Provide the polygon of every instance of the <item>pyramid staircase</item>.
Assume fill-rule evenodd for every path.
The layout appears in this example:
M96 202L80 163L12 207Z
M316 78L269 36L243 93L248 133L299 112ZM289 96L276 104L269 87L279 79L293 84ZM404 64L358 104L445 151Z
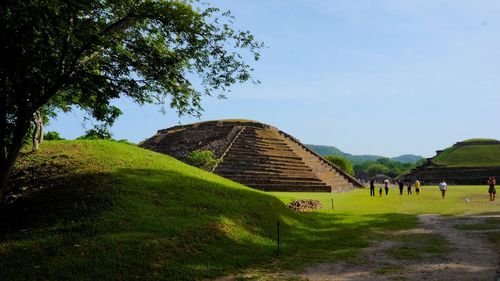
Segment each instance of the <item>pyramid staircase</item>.
M272 126L249 120L217 120L172 127L164 130L159 130L157 134L141 143L140 146L158 152L168 154L184 162L190 152L196 150L211 150L216 157L223 160L211 171L217 174L256 189L267 191L288 191L321 192L346 191L363 186L358 181L321 157L294 138Z
M294 150L289 144L290 140L285 137L276 130L268 130L252 127L243 127L226 151L222 157L223 161L214 170L215 173L222 176L256 189L267 191L298 191L321 192L331 192L333 188L319 178L315 172Z

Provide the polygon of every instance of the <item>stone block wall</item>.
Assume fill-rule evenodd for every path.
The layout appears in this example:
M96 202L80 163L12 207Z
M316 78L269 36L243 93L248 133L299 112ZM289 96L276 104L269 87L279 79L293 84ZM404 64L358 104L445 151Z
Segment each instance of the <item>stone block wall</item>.
M355 186L356 182L350 180L348 177L341 173L340 169L335 169L334 166L319 156L315 154L306 147L296 140L285 133L281 132L287 140L287 144L292 148L297 155L301 157L306 164L311 168L318 177L320 179L332 188L332 192L336 192L349 191L355 188L361 187L359 183Z
M291 136L271 126L253 121L235 120L226 121L222 120L198 123L182 126L177 126L158 131L156 135L143 142L140 146L157 152L170 155L182 161L186 161L186 156L193 150L212 150L217 158L222 158L223 162L216 166L215 173L254 188L266 191L336 192L349 190L362 186L359 182L309 149Z

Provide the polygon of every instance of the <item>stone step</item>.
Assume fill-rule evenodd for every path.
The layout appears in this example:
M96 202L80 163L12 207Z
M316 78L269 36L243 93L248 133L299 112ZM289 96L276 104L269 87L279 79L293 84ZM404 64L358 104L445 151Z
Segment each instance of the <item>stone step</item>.
M265 141L274 142L283 142L284 140L285 139L278 135L270 136L264 136L257 134L250 134L246 132L242 132L244 133L240 134L240 139L246 140L244 139L253 140Z
M312 170L308 169L283 169L268 167L259 167L259 169L225 169L227 168L222 169L218 169L215 171L219 174L228 175L235 175L256 176L260 177L265 176L275 176L273 175L283 176L306 177L310 177L316 174Z
M273 149L284 150L291 150L291 149L288 145L284 144L278 144L274 143L270 144L271 143L255 142L250 142L238 140L233 145L238 148L245 149L251 148L252 149L270 149L275 150Z
M317 178L288 178L284 177L276 178L268 178L270 177L255 179L257 178L239 177L232 177L228 179L230 179L237 182L245 184L247 183L254 184L279 184L283 183L292 184L324 184L322 181Z
M312 186L322 187L327 186L325 183L319 182L315 183L301 182L303 183L295 182L284 182L282 183L278 183L266 184L262 183L252 184L247 184L250 186L277 186L275 187L282 186L291 186L295 187Z
M223 158L223 163L235 165L258 164L265 164L284 165L305 166L304 162L298 159L288 159L273 157L259 157L253 158L237 157L233 155L227 156Z
M311 171L313 170L302 163L296 163L269 161L262 161L258 162L254 161L250 162L244 162L244 160L240 160L238 161L228 161L222 162L218 165L221 169L226 168L231 168L239 170L244 170L263 169L270 168L268 169L287 170L306 170Z
M267 158L267 159L288 160L295 160L302 161L302 158L294 154L264 154L255 153L247 152L232 153L232 151L230 152L234 155L230 155L224 158L225 159L237 158L238 159L258 159L262 158L263 159Z
M292 185L249 185L250 187L264 191L288 192L331 192L331 187L330 187L326 185L304 185L302 186Z
M261 158L267 158L271 157L280 158L278 157L290 158L300 160L302 160L302 158L295 154L289 153L283 153L271 155L269 154L254 152L237 152L236 150L234 154L233 152L226 154L229 158L245 158L245 157L250 159Z
M283 143L284 141L284 139L278 137L274 138L265 137L257 136L252 136L241 134L239 138L239 140L246 141L254 142L256 141L266 143Z
M245 169L239 169L232 167L222 167L216 166L218 167L214 170L219 174L231 175L236 174L258 174L281 175L288 174L286 175L295 174L306 175L310 174L314 174L312 170L308 168L304 169L305 168L297 169L289 167L285 169L278 167L269 166L265 167L258 167L252 166Z
M292 149L286 148L280 149L282 148L268 148L252 147L248 147L238 146L233 144L232 148L231 146L231 150L232 152L241 153L265 153L286 154L291 154L295 155L295 153Z
M298 158L302 159L302 158L292 152L284 151L281 152L277 151L266 151L246 150L233 150L232 148L231 153L232 153L236 155L248 156L249 157L261 156L280 157L289 157Z
M254 169L242 170L232 169L234 170L228 169L224 169L220 170L216 169L215 172L219 175L227 177L239 176L258 177L285 177L308 178L314 178L318 176L311 170L282 170L266 168L267 169Z
M236 173L238 172L230 173L216 173L219 175L228 178L245 178L264 179L268 178L272 179L274 178L278 179L278 178L301 179L316 179L318 178L315 174L311 173L288 173L290 174L284 173L280 174L272 173L274 174L268 173L257 172L247 171L249 172Z

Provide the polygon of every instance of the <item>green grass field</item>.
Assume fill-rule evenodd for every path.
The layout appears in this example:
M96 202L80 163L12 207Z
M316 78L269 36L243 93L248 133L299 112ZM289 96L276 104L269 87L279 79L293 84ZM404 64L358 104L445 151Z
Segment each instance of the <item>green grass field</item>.
M105 141L53 141L43 143L40 151L24 155L19 161L14 177L17 188L25 190L27 196L0 208L0 280L196 280L215 277L252 268L300 269L310 264L327 261L361 262L359 253L386 232L414 228L418 222L416 213L464 214L499 212L500 207L487 201L484 187L450 187L447 200L441 200L436 187L424 187L420 196L400 196L391 191L390 197L370 198L366 189L334 195L335 211L329 210L331 194L311 193L266 193L257 191L182 163L168 156L145 150L129 144ZM321 199L325 210L311 213L293 213L283 204L295 199ZM281 225L281 256L276 255L276 230L278 220ZM463 202L466 197L471 199L470 203Z
M399 190L395 187L391 188L388 197L384 195L379 198L377 186L377 194L374 198L369 196L369 189L360 189L345 193L336 193L332 194L322 193L310 193L276 192L272 194L279 198L285 203L289 203L299 199L311 199L320 200L323 205L323 210L331 210L331 201L333 198L334 204L334 209L335 213L355 214L359 215L368 214L400 213L411 214L425 214L423 213L450 215L475 214L494 212L500 212L500 205L499 201L489 202L488 186L450 186L447 191L445 200L441 199L441 194L437 186L423 186L419 195L416 195L413 189L413 195L406 195L406 186L404 189L403 195L399 195ZM465 202L467 197L470 202Z

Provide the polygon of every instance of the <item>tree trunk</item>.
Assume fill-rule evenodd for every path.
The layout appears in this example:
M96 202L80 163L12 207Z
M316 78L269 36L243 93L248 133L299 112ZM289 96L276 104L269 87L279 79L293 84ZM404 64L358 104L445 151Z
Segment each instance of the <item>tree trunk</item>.
M2 159L2 163L0 165L0 203L6 195L7 197L8 189L8 179L9 175L13 168L15 162L11 162L7 163L7 159Z
M6 121L7 123L6 101L6 96L5 91L4 93L0 87L0 162L0 170L4 170L2 168L2 164L5 159L6 159L7 155L7 144L6 140L7 136L7 128ZM0 180L0 189L2 185Z
M3 199L9 193L8 179L11 172L14 167L20 151L23 145L24 139L28 131L29 125L29 119L25 116L18 116L11 144L6 148L6 154L4 158L0 159L0 201L4 200ZM5 134L0 136L5 139L6 138Z
M33 115L34 128L32 136L32 151L34 151L38 150L39 146L39 144L41 144L43 140L43 119L39 109L38 111L37 109Z
M34 123L35 125L32 134L32 150L33 152L37 150L38 150L39 145L38 140L38 126L35 117Z
M40 144L43 143L44 139L44 126L43 117L44 116L40 115L40 126L39 130L40 128L39 135L39 142Z
M0 203L4 197L4 190L6 190L8 174L12 168L7 166L7 126L6 121L7 123L6 100L6 93L0 87Z

